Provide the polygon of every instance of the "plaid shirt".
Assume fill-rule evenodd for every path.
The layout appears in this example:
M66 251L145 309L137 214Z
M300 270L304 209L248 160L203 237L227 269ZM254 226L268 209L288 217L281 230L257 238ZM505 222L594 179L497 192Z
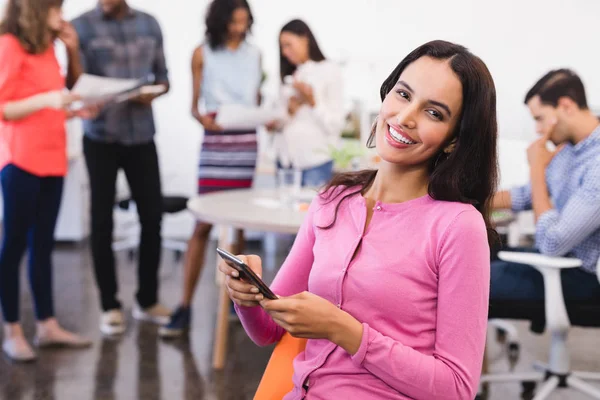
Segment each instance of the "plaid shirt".
M95 75L118 78L134 78L139 79L151 77L157 83L168 83L167 69L163 49L163 40L160 26L154 17L140 11L129 8L126 17L121 20L116 20L104 14L102 8L98 7L74 19L73 24L79 36L82 63L85 72ZM108 105L95 120L84 122L85 135L93 140L128 145L143 144L151 141L155 132L155 128L152 107L132 102Z
M589 137L576 145L568 145L555 156L546 170L546 179L552 202L555 208L546 212L539 217L536 226L536 246L542 254L554 256L573 256L582 260L584 269L589 272L595 272L600 253L600 126L598 126ZM511 189L512 207L514 211L532 209L531 185Z

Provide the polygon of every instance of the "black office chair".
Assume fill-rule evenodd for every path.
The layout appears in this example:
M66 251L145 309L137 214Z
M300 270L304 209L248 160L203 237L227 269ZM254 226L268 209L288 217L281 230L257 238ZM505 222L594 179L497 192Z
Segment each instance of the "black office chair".
M138 223L136 219L136 225L126 237L113 242L113 250L116 251L128 250L128 255L131 262L135 258L137 249L139 246L139 229L136 228ZM163 196L162 201L162 206L163 214L175 214L183 211L187 209L188 197L180 196ZM162 247L174 251L175 262L178 262L187 248L187 243L179 240L167 239L162 239ZM132 198L129 198L118 201L116 205L119 210L134 212L135 203Z

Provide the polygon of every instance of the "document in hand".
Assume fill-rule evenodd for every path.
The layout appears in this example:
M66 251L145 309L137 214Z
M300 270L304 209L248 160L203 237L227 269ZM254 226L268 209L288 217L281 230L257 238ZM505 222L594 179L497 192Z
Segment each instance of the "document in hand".
M166 85L152 85L148 84L146 79L122 79L83 74L77 81L72 90L73 93L80 95L82 99L74 104L72 108L77 109L84 108L91 105L101 104L105 105L112 102L120 102L125 101L143 94L160 94L166 91Z
M268 123L275 120L281 120L284 116L278 108L252 107L235 104L225 104L218 109L215 122L224 129L229 130L255 129Z

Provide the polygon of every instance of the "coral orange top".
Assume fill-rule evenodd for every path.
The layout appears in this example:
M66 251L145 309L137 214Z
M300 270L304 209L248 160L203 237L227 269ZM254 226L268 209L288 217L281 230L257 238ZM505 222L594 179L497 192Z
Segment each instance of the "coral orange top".
M37 94L55 90L62 90L65 86L65 80L62 74L52 46L40 54L28 54L14 35L5 34L0 37L0 170L8 164L12 164L32 174L39 176L65 176L67 169L66 142L66 114L63 110L43 109L19 120L7 121L4 117L4 106L9 102L21 100Z

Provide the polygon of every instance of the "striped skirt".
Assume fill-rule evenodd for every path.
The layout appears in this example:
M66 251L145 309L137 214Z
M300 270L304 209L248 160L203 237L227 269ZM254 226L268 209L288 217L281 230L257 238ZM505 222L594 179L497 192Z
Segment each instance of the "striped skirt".
M198 195L217 191L252 187L257 158L257 136L256 131L228 131L220 132L205 130L198 170Z

